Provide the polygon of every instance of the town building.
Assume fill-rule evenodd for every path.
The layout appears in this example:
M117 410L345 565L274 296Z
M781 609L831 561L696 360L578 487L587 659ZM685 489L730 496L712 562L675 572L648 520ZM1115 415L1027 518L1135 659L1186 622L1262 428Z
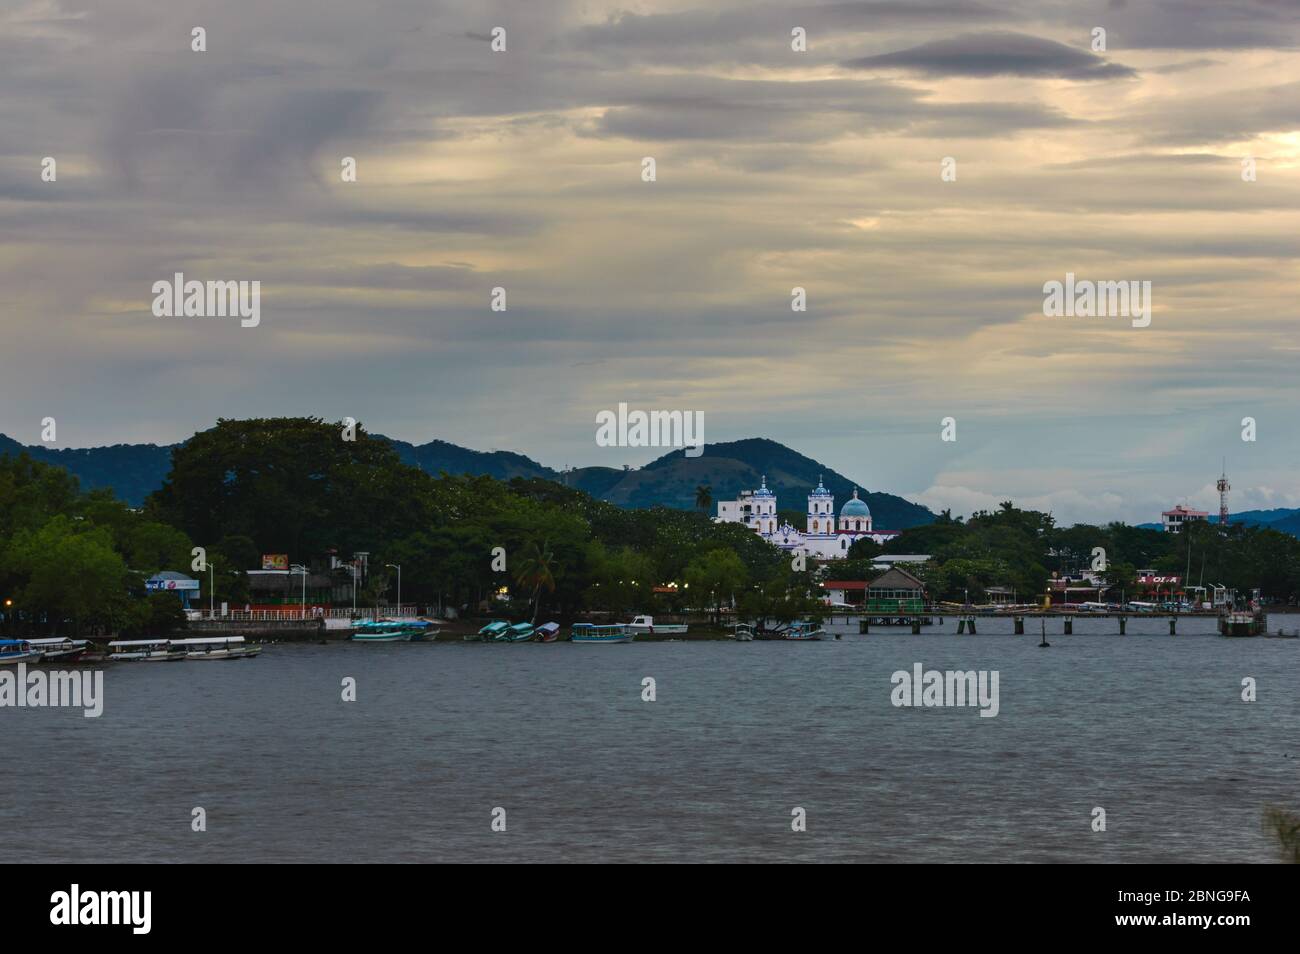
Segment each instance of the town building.
M1205 521L1209 516L1208 512L1192 509L1184 505L1180 504L1171 509L1162 512L1162 527L1165 532L1178 533L1185 524L1196 521Z
M865 538L881 544L899 535L899 531L874 529L870 508L858 495L856 487L836 518L833 494L825 488L821 476L816 488L807 496L806 526L802 531L787 523L779 523L776 494L767 487L764 474L759 490L741 492L735 500L719 501L716 522L737 522L749 527L766 540L786 551L820 559L838 559L846 557L849 549L856 540Z

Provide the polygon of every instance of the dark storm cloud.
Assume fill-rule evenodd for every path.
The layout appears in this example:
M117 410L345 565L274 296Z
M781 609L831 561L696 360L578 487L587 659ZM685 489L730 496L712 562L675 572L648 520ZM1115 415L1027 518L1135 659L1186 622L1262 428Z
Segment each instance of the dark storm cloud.
M1082 80L1095 80L1134 77L1135 70L1089 52L1087 47L1075 48L1055 41L1013 32L992 32L966 35L930 41L901 51L849 60L842 65L849 68L866 70L897 69L919 72L929 76L963 76L986 77L1004 75Z

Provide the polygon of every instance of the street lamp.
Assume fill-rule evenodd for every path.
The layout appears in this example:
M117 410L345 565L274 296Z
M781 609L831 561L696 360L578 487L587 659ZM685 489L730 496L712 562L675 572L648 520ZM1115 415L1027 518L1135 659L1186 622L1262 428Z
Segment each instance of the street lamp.
M305 592L307 577L307 568L300 564L293 564L290 568L291 573L301 572L302 576L302 604L300 614L301 618L305 619Z
M215 618L214 603L215 592L214 587L214 563L210 560L206 560L210 578L210 606L209 619Z
M398 574L397 593L397 597L398 617L402 616L401 587L401 566L398 564L386 564L386 568L395 568Z

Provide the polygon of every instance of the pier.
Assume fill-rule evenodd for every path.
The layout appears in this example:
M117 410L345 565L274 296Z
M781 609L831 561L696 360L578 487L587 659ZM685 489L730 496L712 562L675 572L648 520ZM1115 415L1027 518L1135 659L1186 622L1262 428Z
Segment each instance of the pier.
M1045 635L1047 620L1061 620L1060 635L1074 635L1074 622L1079 619L1112 619L1116 621L1118 635L1127 635L1130 620L1165 621L1171 636L1177 636L1179 619L1219 619L1219 633L1226 635L1259 635L1265 632L1265 616L1263 612L1225 614L1218 610L1197 610L1178 612L1146 612L1129 610L1085 611L1066 609L1027 609L1007 610L985 609L933 608L918 613L893 613L889 614L844 612L831 614L828 618L828 627L837 631L836 639L845 634L840 629L850 631L856 621L857 634L868 635L875 629L903 629L919 635L924 627L942 626L945 621L956 621L955 634L960 635L978 635L980 622L1004 619L1012 621L1014 636L1026 635L1025 621L1038 619Z

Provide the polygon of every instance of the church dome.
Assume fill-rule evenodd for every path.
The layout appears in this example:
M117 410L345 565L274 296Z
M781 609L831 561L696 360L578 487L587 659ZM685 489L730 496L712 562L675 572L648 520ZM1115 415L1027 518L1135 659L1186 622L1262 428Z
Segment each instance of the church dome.
M870 511L865 501L859 499L855 488L852 498L845 503L840 513L841 518L850 517L861 517L865 518L870 516Z

